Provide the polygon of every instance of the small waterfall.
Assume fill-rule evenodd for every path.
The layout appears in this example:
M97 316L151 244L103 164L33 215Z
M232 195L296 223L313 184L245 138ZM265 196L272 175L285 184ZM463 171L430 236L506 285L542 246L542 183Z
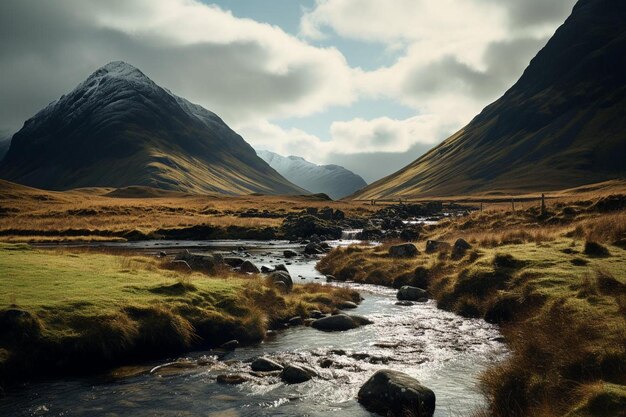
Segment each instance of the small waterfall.
M358 234L362 232L363 229L347 229L342 231L341 239L344 240L356 240Z

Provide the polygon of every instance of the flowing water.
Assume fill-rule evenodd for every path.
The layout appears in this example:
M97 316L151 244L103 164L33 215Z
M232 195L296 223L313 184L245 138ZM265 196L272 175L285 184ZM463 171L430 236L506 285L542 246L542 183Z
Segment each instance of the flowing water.
M214 352L194 352L186 356L189 366L161 368L151 373L150 369L169 361L145 364L135 367L123 377L108 377L73 378L32 383L0 399L0 416L224 416L371 416L355 399L360 386L378 369L388 368L400 370L416 378L435 392L437 397L436 416L466 416L484 400L477 390L477 375L488 365L502 359L507 352L496 327L478 319L468 319L437 309L434 300L407 307L395 305L395 291L379 286L341 283L359 290L365 299L352 313L369 317L375 324L344 332L328 333L302 326L284 330L260 344L241 348L217 359ZM286 262L281 253L285 249L300 249L299 245L279 242L225 241L161 242L122 243L123 247L149 252L185 247L192 248L193 252L234 251L242 245L256 265L270 265ZM296 385L286 385L277 377L255 378L238 386L215 383L217 375L227 373L248 373L250 360L262 355L287 363L306 364L317 369L321 377ZM295 283L324 282L321 276L314 268L316 260L300 257L287 266ZM337 245L351 242L332 242Z

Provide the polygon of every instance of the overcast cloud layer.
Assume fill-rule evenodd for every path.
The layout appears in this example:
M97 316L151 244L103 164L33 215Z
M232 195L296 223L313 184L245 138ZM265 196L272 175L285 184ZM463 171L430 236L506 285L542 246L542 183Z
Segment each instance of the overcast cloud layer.
M312 8L302 11L299 34L289 34L279 27L236 16L220 5L209 5L193 0L49 0L3 0L0 4L0 131L17 131L24 121L50 102L69 91L96 69L112 60L124 60L138 67L157 83L219 114L257 148L302 156L317 163L341 163L371 181L400 168L462 126L510 86L569 13L576 0L393 0L318 0ZM415 111L411 118L385 113L373 118L333 119L332 109L355 105L361 100L392 100ZM328 45L339 39L354 41L350 44L378 51L381 45L396 57L391 65L366 70L351 66L345 57L352 52ZM290 126L297 126L297 119L328 111L327 136L316 135L295 127L281 128L282 121L291 120Z

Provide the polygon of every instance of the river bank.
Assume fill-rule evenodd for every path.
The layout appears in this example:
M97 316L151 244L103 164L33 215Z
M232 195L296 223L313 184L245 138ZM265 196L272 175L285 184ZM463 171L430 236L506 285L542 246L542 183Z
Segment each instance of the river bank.
M269 329L280 327L295 315L305 319L314 311L330 313L346 302L358 303L361 299L355 290L312 284L298 286L287 293L260 277L240 274L224 269L216 271L212 276L197 272L167 270L170 261L135 253L113 254L74 248L47 250L33 248L27 245L0 244L0 382L6 386L34 376L88 373L125 363L147 360L196 349L214 348L234 339L242 345L263 341Z
M427 289L440 307L468 317L481 317L491 322L500 324L513 353L506 361L487 370L482 376L482 387L490 403L481 416L623 416L626 402L626 258L625 250L626 224L623 195L550 206L543 212L536 206L514 212L475 213L465 218L452 219L423 229L414 256L399 258L390 255L391 243L376 247L355 246L336 249L318 264L318 269L339 279L397 287L408 285Z

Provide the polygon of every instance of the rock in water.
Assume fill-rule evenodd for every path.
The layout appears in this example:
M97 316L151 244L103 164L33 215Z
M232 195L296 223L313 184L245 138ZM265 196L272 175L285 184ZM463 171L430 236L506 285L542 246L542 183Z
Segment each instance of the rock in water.
M394 245L389 248L389 255L393 257L413 257L419 255L419 251L415 245L411 243L405 243L407 244Z
M402 372L390 370L379 370L360 388L357 400L369 410L382 415L392 415L399 416L408 415L416 417L432 417L434 413L436 400L434 392L428 388L421 385L419 381Z
M317 372L313 369L309 367L301 365L287 365L283 370L281 374L281 379L289 384L296 384L308 381L314 377L317 376Z
M251 369L256 372L268 372L281 370L284 369L282 365L270 359L264 357L260 357L256 359L251 363Z
M353 316L345 314L338 314L332 316L324 317L314 321L311 325L314 328L324 331L343 331L353 329L363 325L371 324L373 322L365 317L357 316Z
M248 260L247 260L242 263L242 264L240 268L240 271L246 273L259 273L260 269L252 262Z
M409 286L404 286L400 288L397 294L397 299L400 300L417 301L427 297L427 292L420 288Z

